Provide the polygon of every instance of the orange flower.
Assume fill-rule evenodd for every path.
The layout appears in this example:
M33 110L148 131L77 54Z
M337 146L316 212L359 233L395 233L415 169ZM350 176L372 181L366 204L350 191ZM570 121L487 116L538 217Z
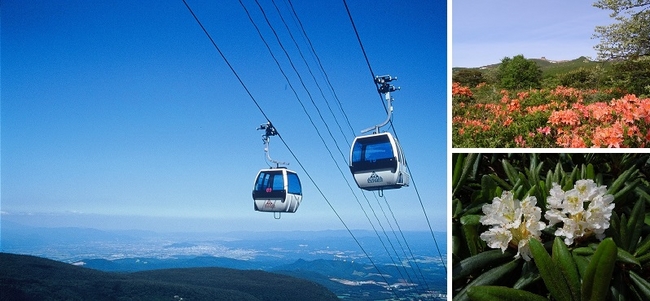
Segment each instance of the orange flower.
M462 86L460 83L454 82L452 84L452 97L455 96L466 97L471 98L473 95L471 91L468 87Z
M621 143L623 142L623 131L622 127L620 123L616 123L610 127L604 128L598 126L594 131L592 142L595 147L603 147L605 146L610 148L613 147L617 148L621 147Z
M553 112L549 118L548 122L554 125L559 125L563 124L568 125L579 125L580 123L580 115L575 112L571 110L560 110L562 111L557 111Z

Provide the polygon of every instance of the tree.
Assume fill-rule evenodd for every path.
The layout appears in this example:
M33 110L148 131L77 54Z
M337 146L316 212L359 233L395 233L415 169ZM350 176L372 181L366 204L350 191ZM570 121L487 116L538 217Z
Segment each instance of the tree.
M592 89L597 88L598 84L598 74L595 68L588 69L583 67L579 68L580 69L570 71L566 73L563 73L558 76L559 84L566 87L572 87L580 89Z
M610 73L610 85L622 88L629 93L634 94L640 97L643 96L650 95L650 57L646 57L633 60L628 60L617 62L613 64Z
M539 88L542 77L542 72L535 62L530 60L525 59L523 55L517 55L512 58L506 57L501 61L498 70L498 76L500 83L503 88L510 89L535 88Z
M650 0L599 0L592 5L599 8L612 11L610 16L619 22L605 26L596 26L594 37L600 39L600 43L594 47L598 54L598 58L603 60L614 59L623 59L636 58L650 55Z
M452 78L454 82L457 82L465 86L474 87L481 83L485 81L483 75L481 71L476 69L461 69L453 74Z

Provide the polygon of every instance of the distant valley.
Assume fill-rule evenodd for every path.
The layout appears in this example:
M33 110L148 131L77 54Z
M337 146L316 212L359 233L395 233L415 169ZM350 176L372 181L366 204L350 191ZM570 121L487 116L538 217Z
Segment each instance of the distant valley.
M446 273L429 232L403 232L407 242L396 240L393 233L387 233L393 240L385 250L386 236L380 241L373 231L355 231L355 235L372 261L368 259L347 231L245 232L215 233L159 233L143 231L104 231L82 228L32 228L2 220L1 252L34 255L106 272L135 272L177 268L221 267L242 270L261 270L288 275L313 281L326 287L340 297L353 300L382 299L397 297L427 300L446 299ZM446 254L445 233L436 233L442 254Z

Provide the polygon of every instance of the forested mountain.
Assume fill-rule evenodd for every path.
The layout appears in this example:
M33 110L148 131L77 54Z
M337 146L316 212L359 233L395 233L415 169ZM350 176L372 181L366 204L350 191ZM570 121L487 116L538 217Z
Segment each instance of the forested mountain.
M315 283L289 276L253 270L240 270L220 268L203 268L167 269L133 273L115 273L103 272L47 259L31 256L0 253L0 300L176 300L337 300L336 296L324 287Z

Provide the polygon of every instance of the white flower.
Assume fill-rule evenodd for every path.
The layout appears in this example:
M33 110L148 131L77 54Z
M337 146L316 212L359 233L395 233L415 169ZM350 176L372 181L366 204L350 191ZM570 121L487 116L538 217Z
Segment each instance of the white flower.
M500 225L506 228L518 228L521 221L521 214L522 214L519 201L514 199L513 193L506 191L502 193L502 198L496 197L494 198L492 204L487 204L483 205L482 209L485 215L480 218L480 222L485 225Z
M483 205L482 210L485 215L479 219L482 224L492 226L489 230L481 234L480 238L485 241L490 248L499 248L504 252L509 246L517 248L518 252L514 258L522 257L527 261L531 260L531 255L529 247L529 241L531 237L539 238L541 234L541 230L545 228L546 224L540 221L541 215L541 209L536 206L536 198L533 196L528 196L522 201L516 200L511 192L503 191L501 198L495 197L491 204L487 204Z
M512 239L512 233L508 230L504 228L500 227L494 227L485 232L483 232L479 237L486 242L490 248L500 248L504 253Z
M565 244L569 245L573 244L574 240L580 238L584 238L594 235L599 239L604 239L604 231L610 226L609 221L614 204L613 203L614 197L610 194L606 194L607 188L603 185L599 186L591 179L576 181L574 188L568 191L564 192L558 184L554 183L547 200L547 210L545 216L549 221L549 225L554 225L560 223L564 224L556 230L555 235L564 237Z

